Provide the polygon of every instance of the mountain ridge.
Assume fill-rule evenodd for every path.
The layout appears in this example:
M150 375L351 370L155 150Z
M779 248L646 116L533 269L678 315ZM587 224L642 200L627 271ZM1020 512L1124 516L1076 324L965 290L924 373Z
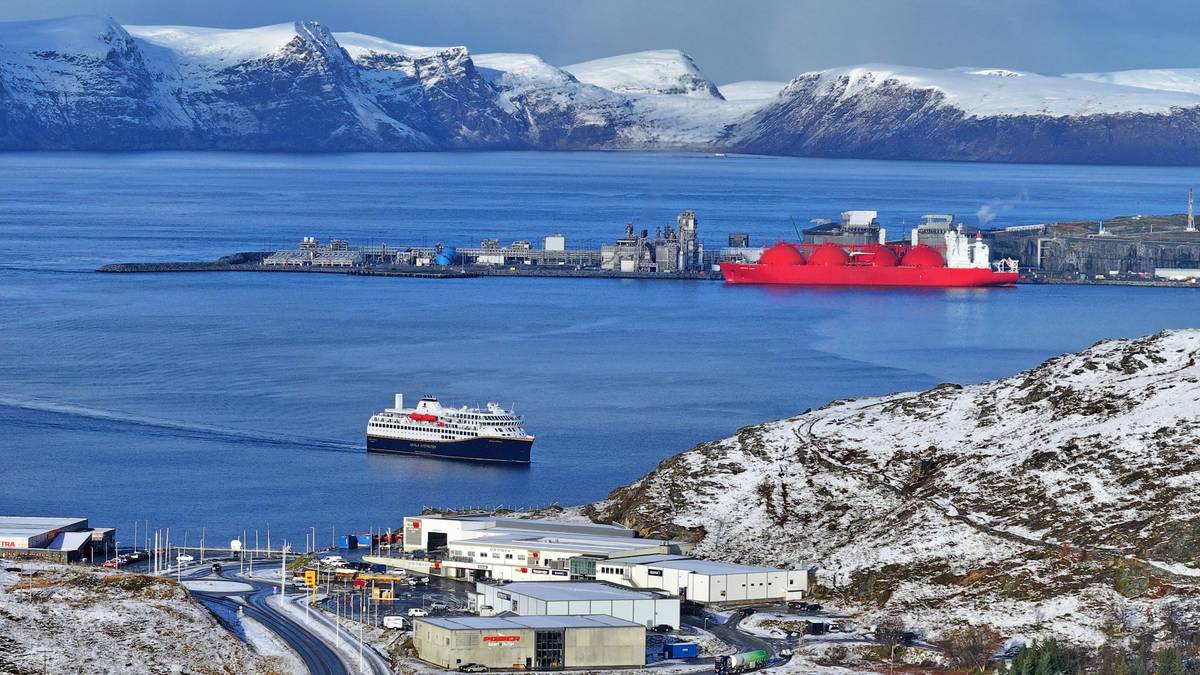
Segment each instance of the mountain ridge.
M996 68L929 69L872 64L802 73L787 83L749 82L727 84L728 97L684 51L664 49L614 56L558 68L531 54L473 54L464 46L430 47L403 44L360 33L338 33L313 20L242 29L198 28L183 26L123 26L107 17L84 16L0 24L0 149L150 150L191 149L322 151L658 149L863 158L1188 164L1200 150L1200 68L1045 76Z

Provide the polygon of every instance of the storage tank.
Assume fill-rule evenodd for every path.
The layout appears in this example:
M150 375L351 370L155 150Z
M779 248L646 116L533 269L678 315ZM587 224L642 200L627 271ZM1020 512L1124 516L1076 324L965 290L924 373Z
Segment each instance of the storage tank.
M443 248L441 252L434 259L435 264L440 265L448 265L452 264L456 255L456 248L448 246Z
M718 656L715 663L717 673L740 673L759 668L766 664L768 653L764 650L755 650L738 654Z

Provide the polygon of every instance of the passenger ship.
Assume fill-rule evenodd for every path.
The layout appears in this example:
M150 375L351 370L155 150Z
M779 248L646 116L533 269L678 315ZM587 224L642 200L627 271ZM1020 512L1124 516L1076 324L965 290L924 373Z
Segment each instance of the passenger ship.
M443 458L467 460L529 463L534 436L525 433L522 418L494 403L489 403L486 408L443 407L435 397L427 396L420 399L415 408L404 408L403 394L396 394L394 407L375 414L370 418L367 429L367 452L419 455Z

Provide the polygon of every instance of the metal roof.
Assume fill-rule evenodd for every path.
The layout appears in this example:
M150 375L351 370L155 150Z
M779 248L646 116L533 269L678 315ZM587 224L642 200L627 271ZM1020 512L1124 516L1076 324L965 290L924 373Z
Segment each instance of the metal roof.
M605 555L616 552L645 550L663 545L657 540L639 539L622 537L588 536L580 534L560 535L548 535L544 532L513 530L498 528L475 538L452 541L450 546L492 546L516 548L527 550L550 550L588 554Z
M776 568L757 566L752 566L689 558L652 563L648 566L659 568L685 570L705 575L744 574L776 572L787 571Z
M644 599L656 599L665 597L660 593L651 591L623 588L600 582L576 581L552 581L544 582L530 581L528 582L516 582L503 585L488 586L497 590L545 601L633 600Z
M426 617L414 619L414 623L426 623L450 630L511 630L534 629L577 628L644 627L640 624L606 615L580 615L576 616L463 617Z
M46 546L47 549L52 550L77 551L83 546L91 540L91 531L84 531L82 532L64 532L57 535L53 541Z
M651 554L645 555L611 558L607 561L608 563L623 564L651 564L675 560L689 560L687 556L675 554Z
M25 536L41 534L57 529L72 528L85 528L87 524L87 518L56 517L4 516L0 516L0 535L6 535Z

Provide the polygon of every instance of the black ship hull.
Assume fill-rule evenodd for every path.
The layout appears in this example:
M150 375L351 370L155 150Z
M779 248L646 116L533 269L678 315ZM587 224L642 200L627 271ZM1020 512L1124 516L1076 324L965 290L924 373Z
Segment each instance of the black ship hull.
M367 448L369 452L423 456L458 460L518 463L530 463L532 439L483 437L456 441L421 441L380 437L367 435Z

